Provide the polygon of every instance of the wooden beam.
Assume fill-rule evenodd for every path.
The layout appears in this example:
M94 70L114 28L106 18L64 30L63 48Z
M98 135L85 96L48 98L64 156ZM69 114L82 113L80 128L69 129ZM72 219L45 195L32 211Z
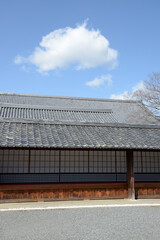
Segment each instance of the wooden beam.
M134 168L133 155L133 151L131 150L127 150L126 156L127 160L127 178L128 194L128 199L136 200L135 199L135 189L134 184L135 186L134 179Z

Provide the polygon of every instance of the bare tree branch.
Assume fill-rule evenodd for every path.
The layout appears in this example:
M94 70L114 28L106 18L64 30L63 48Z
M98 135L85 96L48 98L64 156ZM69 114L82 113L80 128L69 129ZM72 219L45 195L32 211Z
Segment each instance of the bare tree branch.
M144 103L155 115L160 116L160 73L154 73L150 75L149 74L149 79L145 81L144 82L144 88L140 90L135 91L133 95L133 98L135 98L139 100L142 100Z

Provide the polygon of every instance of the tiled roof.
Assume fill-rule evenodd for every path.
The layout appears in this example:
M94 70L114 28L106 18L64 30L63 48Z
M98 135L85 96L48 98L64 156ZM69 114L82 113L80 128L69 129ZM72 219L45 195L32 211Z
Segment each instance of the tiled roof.
M91 110L83 109L85 110L71 109L58 109L46 108L42 108L19 106L9 106L4 105L0 106L0 118L14 119L18 119L39 120L44 120L57 121L66 122L70 121L77 122L88 122L107 123L118 122L113 114L114 113L110 110Z
M87 109L104 109L102 110L112 109L114 117L121 123L130 124L160 124L160 121L153 116L144 106L140 101L121 100L101 99L88 98L66 97L61 97L51 96L22 94L4 93L0 93L0 104L6 103L11 104L24 105L24 107L29 107L33 106L37 108L42 107L47 107L59 109L68 109L70 108L82 110Z
M82 125L74 124L53 124L21 122L0 122L0 147L26 147L67 148L112 148L135 149L160 149L160 127L146 126L139 126L119 124L100 125L98 124L80 124Z
M81 98L58 97L20 94L10 94L0 93L0 147L20 147L73 148L109 148L132 149L160 149L160 121L153 116L144 106L141 102L132 101L112 100Z

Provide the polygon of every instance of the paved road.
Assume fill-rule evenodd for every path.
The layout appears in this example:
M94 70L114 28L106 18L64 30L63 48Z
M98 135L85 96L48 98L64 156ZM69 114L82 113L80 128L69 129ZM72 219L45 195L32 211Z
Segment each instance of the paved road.
M23 211L5 212L0 212L0 240L89 240L130 240L160 240L160 207L153 207L129 207L107 208L76 209L54 210Z

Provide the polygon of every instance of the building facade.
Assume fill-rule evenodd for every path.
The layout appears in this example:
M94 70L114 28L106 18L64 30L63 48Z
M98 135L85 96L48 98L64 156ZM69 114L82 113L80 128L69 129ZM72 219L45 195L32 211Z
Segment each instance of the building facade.
M22 94L14 94L0 93L0 100L0 201L24 200L91 199L128 198L160 198L160 121L153 116L144 106L142 102L136 101L108 100L100 99L80 98L60 97Z

